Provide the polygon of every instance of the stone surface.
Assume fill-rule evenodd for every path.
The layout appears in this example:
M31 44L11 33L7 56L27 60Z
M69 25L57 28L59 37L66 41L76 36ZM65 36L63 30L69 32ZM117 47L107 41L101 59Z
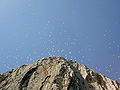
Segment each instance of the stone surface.
M116 81L114 81L108 78L103 75L99 74L83 65L72 61L67 60L61 57L53 57L49 58L46 58L39 60L36 62L32 64L28 65L24 65L18 68L12 70L8 72L1 74L0 75L0 90L120 90L120 84Z

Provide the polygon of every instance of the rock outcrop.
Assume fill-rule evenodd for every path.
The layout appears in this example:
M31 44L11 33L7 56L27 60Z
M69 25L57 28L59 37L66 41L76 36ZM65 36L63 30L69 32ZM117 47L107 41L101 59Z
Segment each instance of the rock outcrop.
M49 57L51 58L46 58L39 60L36 62L32 64L28 65L24 65L18 68L12 70L8 72L1 74L0 75L0 90L120 90L120 84L116 81L114 81L108 78L103 75L99 74L83 65L72 61L67 60L61 57Z

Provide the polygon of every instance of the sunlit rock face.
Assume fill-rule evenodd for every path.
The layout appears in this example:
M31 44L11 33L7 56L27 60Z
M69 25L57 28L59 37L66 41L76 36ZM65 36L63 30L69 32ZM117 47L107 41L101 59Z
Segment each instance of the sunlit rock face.
M89 69L85 66L81 64L71 61L65 59L61 57L49 57L51 58L46 58L39 60L36 62L32 64L28 65L24 65L18 68L14 69L13 70L0 75L0 90L120 90L120 84L116 81L114 81L102 75L97 73L94 71Z

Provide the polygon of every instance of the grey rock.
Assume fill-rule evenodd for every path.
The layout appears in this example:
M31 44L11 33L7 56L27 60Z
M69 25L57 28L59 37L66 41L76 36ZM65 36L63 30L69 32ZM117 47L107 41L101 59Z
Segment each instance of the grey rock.
M120 90L120 84L116 81L114 81L106 77L105 76L94 71L81 64L71 61L65 59L61 57L48 57L50 58L46 58L39 60L36 62L32 64L28 65L24 65L22 66L5 73L1 74L0 75L0 90Z

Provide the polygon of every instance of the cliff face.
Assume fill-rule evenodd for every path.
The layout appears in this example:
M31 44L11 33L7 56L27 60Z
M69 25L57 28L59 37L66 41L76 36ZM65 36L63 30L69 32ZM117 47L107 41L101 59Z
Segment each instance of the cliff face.
M113 81L106 77L102 75L97 73L94 71L89 69L83 65L81 64L70 61L68 61L65 59L61 57L55 57L51 58L45 58L38 61L32 64L28 65L24 65L11 71L7 72L3 74L0 74L0 90L120 90L120 84L115 81Z

